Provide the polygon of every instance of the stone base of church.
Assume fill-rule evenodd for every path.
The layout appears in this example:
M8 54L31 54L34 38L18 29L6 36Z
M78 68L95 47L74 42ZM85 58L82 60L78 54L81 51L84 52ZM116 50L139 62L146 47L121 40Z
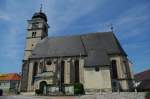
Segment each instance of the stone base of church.
M44 91L43 89L43 95L74 95L74 85L70 84L66 84L59 86L60 85L55 85L51 84L53 85L47 85L45 89Z
M100 94L106 92L108 93L113 91L112 90L111 88L108 88L104 89L85 89L85 94Z
M34 96L35 94L35 92L33 91L31 92L21 92L20 94L24 96Z

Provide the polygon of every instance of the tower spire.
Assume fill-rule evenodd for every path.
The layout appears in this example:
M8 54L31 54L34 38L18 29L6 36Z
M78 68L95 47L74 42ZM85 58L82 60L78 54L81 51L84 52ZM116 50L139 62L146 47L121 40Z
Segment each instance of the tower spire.
M42 12L43 5L41 3L40 8L40 12Z

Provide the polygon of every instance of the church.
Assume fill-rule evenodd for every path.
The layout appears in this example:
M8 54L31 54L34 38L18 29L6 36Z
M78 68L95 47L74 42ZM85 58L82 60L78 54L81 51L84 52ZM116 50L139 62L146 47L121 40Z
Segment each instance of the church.
M115 35L112 31L108 32L103 32L91 33L76 35L68 36L48 37L48 30L49 26L47 22L47 17L45 13L40 10L39 12L36 12L28 22L26 42L22 67L22 71L21 90L23 92L33 92L38 89L54 92L63 92L67 90L71 92L74 88L70 86L72 86L76 83L82 84L84 88L85 94L94 93L106 92L127 91L131 91L133 85L132 64L129 60L125 51L124 51Z

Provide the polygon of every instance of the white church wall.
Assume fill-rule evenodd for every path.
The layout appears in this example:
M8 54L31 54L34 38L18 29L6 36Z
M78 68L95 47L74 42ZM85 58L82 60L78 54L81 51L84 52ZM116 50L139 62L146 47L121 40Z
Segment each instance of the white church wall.
M134 79L134 75L133 68L133 64L128 58L128 62L131 75L131 78Z
M81 58L79 60L79 71L80 79L80 83L82 83L83 85L84 81L84 60L85 59Z
M28 60L28 58L31 54L31 51L25 51L24 56L24 60Z
M70 82L70 60L72 59L68 58L65 60L64 70L65 68L64 73L65 73L64 76L64 80L65 84L69 84Z
M35 46L38 40L39 42L40 38L35 38L37 39L29 39L25 42L27 42L26 45L26 49L24 50L32 50Z
M32 50L36 45L37 41L41 40L39 39L41 38L37 38L35 39L29 39L26 41L26 45L25 50L29 50L29 51L25 51L24 56L24 60L28 60L29 56L31 55L31 51L30 50Z
M109 67L105 67L107 66L103 67L100 67L99 71L95 71L95 68L84 68L84 82L85 80L84 84L84 88L86 92L86 93L95 92L93 93L97 92L106 91L111 91L111 83L110 72Z
M32 78L33 66L33 62L31 62L30 61L29 66L28 79L28 86L27 90L30 91L34 90L33 89L33 88L31 84L32 84Z

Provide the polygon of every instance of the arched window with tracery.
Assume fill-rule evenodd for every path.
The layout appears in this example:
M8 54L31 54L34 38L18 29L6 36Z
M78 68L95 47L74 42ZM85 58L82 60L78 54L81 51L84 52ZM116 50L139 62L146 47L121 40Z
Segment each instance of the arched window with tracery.
M79 60L75 60L75 82L78 83L80 82L79 73Z
M61 83L64 83L64 68L65 62L63 61L61 61L61 70L60 68L61 76Z
M117 68L117 64L116 60L112 60L111 63L112 72L111 70L112 78L113 79L117 79L118 77Z
M32 83L34 83L35 79L36 74L37 76L38 67L38 63L36 61L33 65L33 69L32 76Z

